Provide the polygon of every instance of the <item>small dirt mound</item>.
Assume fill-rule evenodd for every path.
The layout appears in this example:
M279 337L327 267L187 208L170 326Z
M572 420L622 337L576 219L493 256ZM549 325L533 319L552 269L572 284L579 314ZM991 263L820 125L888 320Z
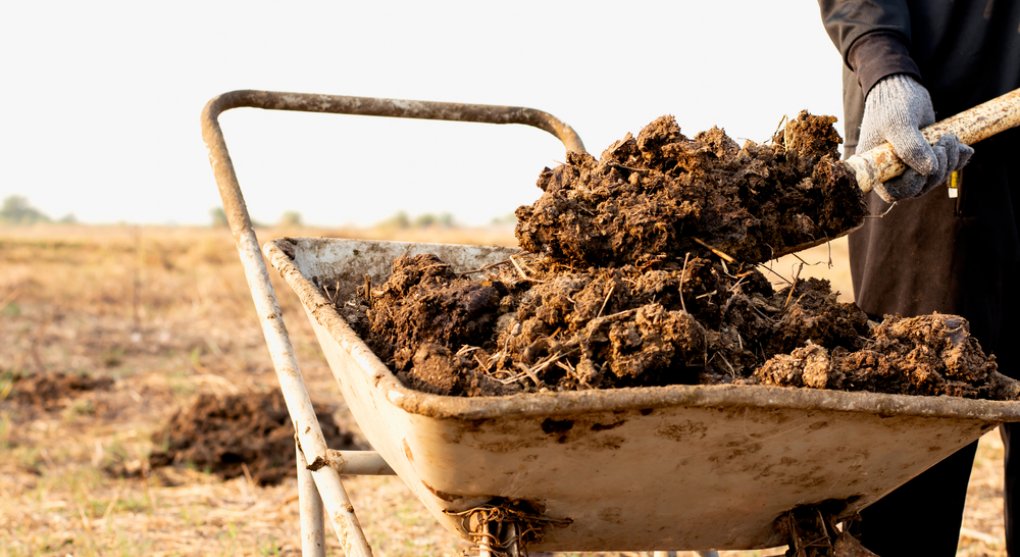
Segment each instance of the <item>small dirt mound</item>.
M748 141L741 147L717 127L698 134L692 139L683 135L673 116L662 116L648 125L635 138L629 134L612 145L597 159L586 153L569 153L566 164L542 171L537 184L544 192L534 204L517 209L517 237L522 248L580 265L615 266L661 257L683 259L686 253L708 255L712 248L749 264L768 260L788 248L836 237L861 224L865 213L864 199L853 177L839 160L838 145L841 141L833 126L835 118L802 112L766 145Z
M225 479L245 475L245 466L253 480L260 485L275 484L295 474L296 459L294 443L294 431L281 394L277 389L265 392L223 396L203 394L188 408L177 411L160 430L153 434L153 443L157 448L149 456L149 466L154 467L187 464L216 474ZM342 431L326 408L316 405L315 410L329 447L335 449L349 449L355 447L352 434Z
M53 410L62 408L76 398L87 392L109 390L115 381L110 377L95 377L85 374L58 372L47 372L30 374L14 373L5 378L0 377L0 391L3 391L3 383L9 383L9 398L16 403L44 410Z

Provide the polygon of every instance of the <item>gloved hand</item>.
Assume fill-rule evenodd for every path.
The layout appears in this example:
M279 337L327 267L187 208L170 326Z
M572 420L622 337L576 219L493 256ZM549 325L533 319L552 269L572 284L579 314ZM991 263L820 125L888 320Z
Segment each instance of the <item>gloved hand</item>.
M935 117L930 96L926 89L909 75L896 74L884 78L875 84L867 96L860 131L858 151L862 153L887 141L909 169L901 176L875 187L876 193L887 203L922 195L945 181L950 173L966 165L974 151L952 134L943 135L935 145L929 145L919 130L935 122Z

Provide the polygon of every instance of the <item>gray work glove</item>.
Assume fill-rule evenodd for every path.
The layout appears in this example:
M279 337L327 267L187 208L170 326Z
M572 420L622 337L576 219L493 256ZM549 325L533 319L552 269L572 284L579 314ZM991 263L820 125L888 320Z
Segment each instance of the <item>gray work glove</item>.
M936 122L930 96L926 89L909 75L896 74L884 78L875 84L867 96L860 131L858 151L863 152L889 141L897 155L909 167L902 176L876 186L874 190L887 203L922 195L945 181L950 173L963 167L974 152L972 148L962 143L953 133L942 136L935 145L929 145L922 135L919 129Z

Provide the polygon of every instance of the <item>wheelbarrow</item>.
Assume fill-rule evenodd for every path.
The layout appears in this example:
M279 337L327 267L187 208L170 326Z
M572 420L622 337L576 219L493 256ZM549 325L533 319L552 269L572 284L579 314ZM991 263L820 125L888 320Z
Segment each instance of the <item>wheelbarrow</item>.
M1001 423L1020 421L1020 403L741 385L680 385L468 398L433 395L406 388L344 320L321 287L329 285L332 299L348 297L369 276L373 283L383 283L396 256L432 252L461 272L505 260L516 250L479 246L286 237L259 247L217 119L220 112L237 107L527 125L555 134L568 150L583 151L583 145L572 128L547 113L527 108L236 90L212 99L203 111L203 131L223 203L296 434L303 556L323 555L323 508L347 555L372 555L340 474L395 473L440 525L477 544L481 555L519 553L524 542L533 551L679 550L756 549L786 544L775 523L789 511L802 506L823 504L837 516L847 518ZM305 309L342 395L374 451L331 451L324 443L262 255L283 275Z

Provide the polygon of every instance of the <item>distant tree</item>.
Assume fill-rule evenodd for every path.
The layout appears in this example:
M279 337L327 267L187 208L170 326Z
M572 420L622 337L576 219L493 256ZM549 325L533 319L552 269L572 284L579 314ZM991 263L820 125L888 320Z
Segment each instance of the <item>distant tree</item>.
M51 219L43 213L30 205L25 197L16 195L5 198L0 208L0 223L17 225L30 224L41 222L50 222Z
M457 226L457 224L452 214L450 213L442 213L438 218L439 225L445 228L453 228Z
M451 213L434 214L430 213L426 213L415 218L414 225L417 228L431 228L435 227L448 228L453 228L456 224Z
M303 227L303 220L301 214L296 211L285 211L281 216L279 220L278 225L282 227Z
M438 218L434 215L430 213L426 213L428 214L423 214L416 217L413 224L415 228L427 228L435 226L438 222Z
M225 212L222 207L215 207L210 210L211 226L214 228L227 228L229 225Z
M59 219L57 222L61 224L69 225L78 224L78 221L76 217L73 213L68 213Z
M411 227L411 221L407 213L401 211L389 218L378 223L377 225L379 228L396 229L406 229Z
M510 213L499 217L492 218L490 225L495 226L516 225L517 219L516 215L514 213Z

